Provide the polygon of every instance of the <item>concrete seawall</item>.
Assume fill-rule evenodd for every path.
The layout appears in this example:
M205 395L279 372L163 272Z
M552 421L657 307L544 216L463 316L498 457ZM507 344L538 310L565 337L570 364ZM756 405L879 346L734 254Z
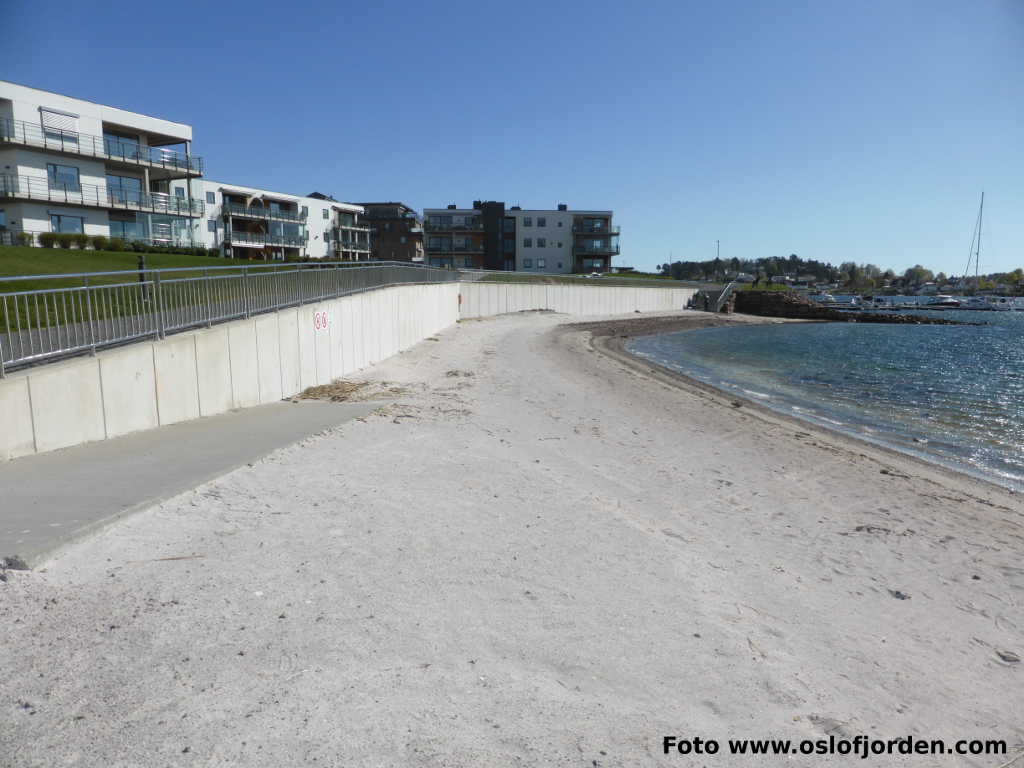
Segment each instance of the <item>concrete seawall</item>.
M324 384L399 353L459 320L526 310L546 310L589 316L681 309L694 291L681 289L487 283L438 283L387 287L185 333L13 373L0 382L0 460L49 451L270 402L294 395L311 386Z

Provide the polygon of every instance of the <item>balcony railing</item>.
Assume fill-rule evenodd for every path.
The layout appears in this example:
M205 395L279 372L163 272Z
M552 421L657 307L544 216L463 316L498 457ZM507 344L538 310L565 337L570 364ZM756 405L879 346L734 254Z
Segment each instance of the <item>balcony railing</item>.
M458 224L445 224L434 222L428 220L425 224L426 231L483 231L483 224L480 220L469 224L464 223Z
M91 207L140 211L188 216L202 216L205 209L203 202L159 193L129 191L109 188L105 186L82 184L51 184L48 178L0 175L0 198L35 200Z
M427 245L426 250L432 253L483 253L485 250L483 243L456 244L449 243L442 245Z
M277 246L301 248L306 246L308 238L280 235L269 233L255 233L236 231L229 231L224 234L225 243L256 246Z
M573 232L579 234L601 234L616 235L620 234L620 226L592 225L586 225L580 224L572 226Z
M305 221L308 215L298 211L275 210L267 207L253 206L247 206L235 203L223 203L222 208L223 213L236 217L260 219L264 220Z
M610 243L597 245L592 244L582 245L577 244L573 249L574 255L616 255L620 254L620 246L616 243Z
M203 167L202 159L173 150L139 144L133 141L50 128L44 128L40 125L7 118L0 118L0 143L9 143L61 152L166 169L187 174L201 175Z
M353 224L338 224L333 228L337 231L352 233L365 233L368 235L372 232L372 228L368 226L357 225ZM344 235L339 235L340 237Z
M371 249L371 243L366 241L359 241L342 239L340 240L333 240L334 246L334 250L339 251L364 251L369 252Z

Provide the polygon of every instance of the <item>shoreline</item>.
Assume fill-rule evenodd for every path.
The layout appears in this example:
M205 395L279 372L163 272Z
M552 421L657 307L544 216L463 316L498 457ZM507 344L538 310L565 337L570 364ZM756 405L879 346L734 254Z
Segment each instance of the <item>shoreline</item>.
M643 318L607 321L607 328L603 322L571 324L574 329L587 331L591 334L590 344L596 350L635 370L639 370L682 390L709 396L722 406L736 407L737 403L765 418L805 429L815 430L821 435L846 445L852 451L867 447L881 452L888 457L910 462L919 468L952 472L964 481L980 484L984 488L1015 496L1018 492L979 471L973 472L962 464L910 452L880 440L872 440L855 432L833 427L771 407L748 396L728 391L681 372L660 365L628 351L625 346L631 339L658 334L690 331L725 326L774 324L788 322L833 322L826 320L807 320L770 317L737 313L729 316L734 320L723 320L718 316Z

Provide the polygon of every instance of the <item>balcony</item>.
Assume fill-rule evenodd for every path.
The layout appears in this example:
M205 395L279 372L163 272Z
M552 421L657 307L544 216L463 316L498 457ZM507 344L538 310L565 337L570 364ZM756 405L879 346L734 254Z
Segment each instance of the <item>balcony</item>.
M602 244L595 244L575 245L573 249L574 255L581 256L587 256L591 255L598 256L616 255L620 254L620 247L618 243L604 243Z
M138 211L196 217L203 216L205 208L203 202L159 193L132 192L123 190L111 190L104 186L82 184L57 186L51 184L48 178L0 175L0 199L34 200L96 208Z
M433 253L484 253L485 249L483 243L471 243L469 244L447 244L439 246L434 246L427 244L426 251Z
M595 235L593 234L604 235L620 235L620 226L603 225L599 226L592 225L574 224L572 230L575 234Z
M33 123L0 117L0 144L11 144L42 149L65 154L92 157L108 161L168 171L165 178L188 176L201 176L203 167L202 159L173 150L143 145L130 140L121 141L107 137L43 127Z
M298 211L274 210L268 207L252 206L247 206L235 203L223 203L222 208L223 213L229 216L250 219L291 221L298 222L306 221L307 216Z
M307 243L307 238L272 234L272 233L229 231L224 234L224 241L234 246L251 247L280 246L284 247L301 248L305 247Z
M426 231L431 232L477 231L483 231L483 223L479 220L470 224L444 224L428 221L425 224Z
M350 251L371 252L371 244L366 241L359 241L344 239L332 241L335 251Z

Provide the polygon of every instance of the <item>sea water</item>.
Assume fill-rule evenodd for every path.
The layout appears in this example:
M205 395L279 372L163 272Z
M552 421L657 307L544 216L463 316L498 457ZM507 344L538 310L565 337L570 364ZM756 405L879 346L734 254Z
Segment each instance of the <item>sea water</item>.
M895 325L835 322L729 326L635 338L628 345L629 351L652 362L799 417L961 469L1018 490L1024 490L1024 312L948 311L940 316L973 325Z

